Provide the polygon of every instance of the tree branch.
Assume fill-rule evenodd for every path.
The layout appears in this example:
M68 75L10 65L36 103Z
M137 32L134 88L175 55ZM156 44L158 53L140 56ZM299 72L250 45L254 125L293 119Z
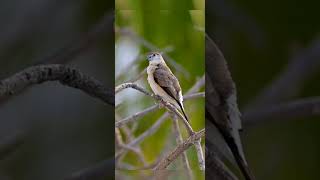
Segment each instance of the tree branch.
M93 97L97 98L101 100L107 104L114 105L114 92L111 90L103 86L100 82L89 76L82 73L77 69L62 65L41 65L28 68L4 80L0 81L0 100L9 96L19 93L29 86L36 84L40 84L47 81L59 81L61 84L81 90Z
M147 95L152 97L158 101L165 106L168 111L176 115L181 119L182 119L185 125L190 136L191 136L195 133L194 132L189 123L184 117L174 106L169 103L164 101L160 96L154 95L149 93L145 90L139 86L133 83L125 83L120 85L115 88L115 92L117 93L121 91L126 88L132 88L137 90ZM166 119L169 114L167 111L154 125L137 138L129 143L129 146L133 146L139 143L146 137L149 135L154 133ZM205 164L204 163L204 159L202 150L200 142L193 144L198 147L196 147L198 157L200 164L200 169L204 169ZM187 94L194 93L192 92L197 91L204 85L205 81L205 77L203 76L200 80L196 82L194 86L187 92ZM204 97L204 93L198 93L194 95L189 96L191 97L189 98L200 97ZM122 150L117 153L115 157L117 159L126 151ZM116 127L121 127L118 125L122 125L128 122L128 119L124 121L120 121L120 124L116 125ZM152 111L152 106L150 111L149 107L147 112ZM143 112L142 115L146 114L147 113ZM137 114L133 116L136 118ZM133 119L135 118L131 118L129 119Z
M279 76L260 92L254 100L246 106L245 111L246 112L251 110L249 109L253 109L258 106L263 106L267 104L271 104L279 102L282 100L292 97L297 94L300 90L302 86L301 86L307 79L315 74L319 68L320 64L319 57L320 59L320 39L317 39L307 48L295 56L291 59L289 64L284 71L279 74Z
M179 123L177 118L176 115L172 114L173 124L173 128L176 139L176 143L178 144L182 144L183 142L183 140L181 132L179 127ZM193 175L191 170L187 155L188 154L184 151L182 155L182 162L184 166L185 170L188 174L188 178L191 179L193 179Z
M151 112L153 112L158 109L159 106L158 105L154 105L150 107L145 109L145 110L138 112L128 117L118 121L115 123L115 127L120 127L127 123L137 120L137 119L142 117ZM137 90L145 94L145 95L153 97L154 95L151 94L141 87L134 83L125 83L120 85L115 88L115 93L117 93L127 88L132 88ZM205 95L204 91L199 93L196 93L184 96L184 100L186 100L200 97L204 97ZM160 100L156 98L154 98L157 100Z
M251 110L251 111L244 113L243 118L246 126L254 125L259 124L272 119L285 120L287 120L302 117L307 117L315 115L320 115L320 97L310 97L312 98L307 98L279 104L256 108Z
M181 144L176 147L168 156L161 160L157 166L156 166L155 170L162 170L166 168L181 154L185 151L196 142L200 140L205 134L205 129L200 130L200 131L195 133L186 140Z
M210 179L229 180L238 180L238 179L225 165L219 158L217 154L209 148L207 148L205 152L206 152L206 179Z
M107 159L92 167L85 169L82 170L78 172L74 173L70 176L64 179L67 180L87 180L91 179L98 180L103 180L108 179L113 177L114 179L114 159Z

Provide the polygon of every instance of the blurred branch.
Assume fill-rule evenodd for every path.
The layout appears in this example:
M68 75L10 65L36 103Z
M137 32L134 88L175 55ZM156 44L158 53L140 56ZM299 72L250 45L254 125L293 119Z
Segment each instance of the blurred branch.
M120 148L126 149L131 151L135 153L139 159L143 164L145 166L147 165L144 157L142 153L140 148L136 148L136 147L129 146L123 143L121 134L119 128L115 128L115 137L117 146Z
M155 133L159 128L164 121L169 117L169 113L167 112L160 117L160 118L146 131L140 135L128 144L130 146L135 146L142 142L145 138ZM115 157L117 160L120 156L120 155L124 153L126 151L120 151L116 153Z
M0 100L9 96L20 93L28 87L35 84L40 84L47 81L59 81L61 84L81 90L93 97L97 98L101 100L107 104L114 105L114 95L113 91L105 87L98 81L93 78L82 73L78 70L73 68L62 65L40 65L36 66L30 67L4 80L0 81Z
M114 177L114 159L107 159L98 164L94 166L80 171L72 174L72 175L64 179L67 180L87 180L91 179L98 180L103 180Z
M229 180L238 180L238 179L225 165L219 158L217 154L216 154L209 148L207 148L205 152L206 152L206 179L210 179Z
M312 97L310 98L302 99L280 104L268 105L264 107L259 107L255 109L253 109L249 112L244 113L243 118L245 121L245 125L249 125L247 126L258 124L272 119L285 120L295 119L301 117L307 117L316 115L320 115L320 97Z
M77 55L78 56L90 47L95 42L99 39L100 39L102 34L112 33L113 27L113 22L114 16L113 12L107 12L102 19L100 23L99 23L94 27L86 33L77 39L69 43L66 46L59 49L54 53L40 60L38 60L32 65L49 64L63 64L74 59ZM4 103L8 101L10 96L9 96L5 98L0 97L0 104Z
M161 52L162 50L156 46L138 35L130 29L128 28L116 28L115 31L123 35L131 37L133 40L140 44L141 44L147 48L151 51L159 51ZM187 78L191 77L190 76L190 73L182 66L178 63L172 58L165 53L163 53L163 56L169 64L173 66L174 69L182 73Z
M9 155L17 150L25 141L25 133L18 133L14 135L5 139L2 139L0 143L0 161L5 158Z
M246 106L245 112L250 111L250 109L259 106L264 106L268 104L278 103L285 99L292 97L298 93L302 89L302 84L306 82L306 80L314 75L319 70L320 64L319 57L320 59L320 38L313 42L310 46L303 51L298 54L290 60L290 62L284 71L272 82L250 103Z
M173 128L176 139L176 143L178 144L182 144L183 142L183 140L181 132L179 127L179 123L177 118L176 115L172 114L173 124ZM182 155L182 162L184 166L185 170L188 174L188 178L191 179L193 179L193 176L188 159L186 152L184 151Z
M192 135L186 140L181 144L178 145L168 156L161 160L157 166L156 166L155 170L161 170L165 169L180 155L196 142L198 142L205 134L205 129L203 129L198 132L197 132Z

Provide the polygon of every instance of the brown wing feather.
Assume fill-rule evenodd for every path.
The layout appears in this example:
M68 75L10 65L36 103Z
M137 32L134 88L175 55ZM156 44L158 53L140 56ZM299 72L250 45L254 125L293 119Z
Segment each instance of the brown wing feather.
M157 68L154 72L154 77L155 81L167 94L173 98L178 102L179 102L179 91L181 91L181 89L179 83L177 79L171 72L166 70L162 68Z

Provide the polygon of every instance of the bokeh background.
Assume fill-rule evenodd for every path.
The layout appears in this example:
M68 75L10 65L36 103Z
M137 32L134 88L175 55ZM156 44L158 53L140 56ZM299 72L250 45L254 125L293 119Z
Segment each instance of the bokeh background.
M94 166L114 156L114 107L105 104L101 101L93 98L78 90L63 86L56 82L50 82L31 87L22 93L7 100L0 100L0 149L11 143L12 147L7 154L1 150L0 161L0 180L52 180L63 179L86 168ZM39 0L26 1L20 0L5 0L0 2L0 79L5 78L27 67L39 62L62 63L75 67L84 73L94 77L110 88L114 88L114 41L112 9L114 8L114 1L91 1L87 0L71 1ZM114 173L114 169L110 165L109 174L112 180Z
M155 2L147 1L120 1L116 1L116 22L115 26L116 42L115 47L116 73L116 85L137 79L136 83L152 92L146 80L147 76L144 70L148 65L146 58L147 53L151 51L160 51L164 53L168 65L179 80L184 94L204 75L204 29L205 21L202 1L186 1L182 6L178 6L175 1L166 1L165 4L160 5ZM148 164L152 164L171 151L176 147L175 137L172 128L173 122L169 117L154 134L149 136L140 144L141 150ZM116 120L120 120L155 104L154 100L132 89L128 89L116 95ZM190 117L192 126L194 130L198 131L204 128L204 98L185 101L186 112ZM128 128L133 130L133 136L137 137L150 128L159 118L165 112L163 108L145 116L137 121L137 123L129 123ZM116 166L117 169L138 169L144 166L134 153L127 153ZM196 152L192 146L187 152L188 157L196 179L203 179L204 173L199 171ZM116 171L116 175L117 179L140 179L148 175L144 172L133 174L132 171ZM180 157L176 162L171 165L169 169L178 171L178 176L174 175L169 178L176 178L185 179L186 172L183 172L183 167ZM164 7L176 7L176 11L166 10L160 10L159 6ZM183 133L183 138L187 137L184 125L180 123L180 127ZM123 129L121 129L122 136L126 137ZM204 91L204 86L199 90ZM125 142L130 140L124 138ZM140 76L140 80L135 78Z
M238 89L238 96L240 108L244 116L243 144L250 164L258 180L311 179L318 179L319 165L320 158L319 153L320 143L319 139L320 129L319 116L311 116L284 118L269 118L258 121L264 117L258 115L250 122L245 119L253 108L260 106L266 109L274 107L273 103L277 104L307 97L319 96L320 90L320 58L319 39L320 25L318 21L319 15L317 14L319 3L315 1L273 1L207 0L206 5L206 31L218 45L223 52L228 62ZM290 80L281 82L281 93L275 98L265 98L259 103L254 103L263 90L285 73L290 74L295 74Z

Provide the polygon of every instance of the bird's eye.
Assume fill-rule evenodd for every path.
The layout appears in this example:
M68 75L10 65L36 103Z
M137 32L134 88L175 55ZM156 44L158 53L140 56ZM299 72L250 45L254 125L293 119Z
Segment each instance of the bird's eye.
M155 55L156 54L151 55L154 57Z

